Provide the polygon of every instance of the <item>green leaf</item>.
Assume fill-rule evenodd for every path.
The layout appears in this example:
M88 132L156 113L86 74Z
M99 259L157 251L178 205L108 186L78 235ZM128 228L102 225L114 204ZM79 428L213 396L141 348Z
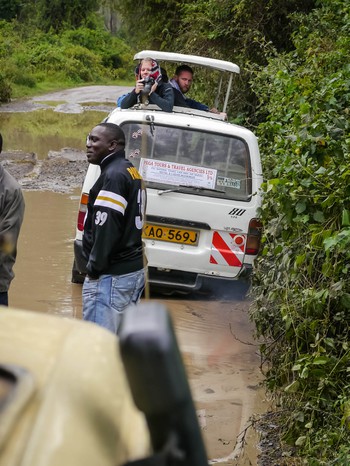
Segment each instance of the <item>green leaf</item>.
M330 363L330 358L329 358L325 356L322 356L315 358L312 363L312 364L316 365L320 365L327 364L329 361Z
M295 209L298 214L299 214L305 211L306 209L306 203L304 202L298 202L296 205Z
M345 208L342 212L342 226L350 226L350 215L348 210L346 209Z
M306 440L306 436L301 436L295 441L295 445L297 446L301 446L304 445L304 444Z
M313 215L313 217L316 222L323 223L325 220L324 215L322 211L316 211Z
M340 302L341 300L342 307L343 305L346 309L350 309L350 294L348 293L344 293L341 297Z
M292 382L292 383L285 387L284 391L288 393L294 393L298 391L300 385L299 381L296 380Z
M329 262L326 262L322 264L322 272L325 277L330 277L334 275L334 269L333 264Z

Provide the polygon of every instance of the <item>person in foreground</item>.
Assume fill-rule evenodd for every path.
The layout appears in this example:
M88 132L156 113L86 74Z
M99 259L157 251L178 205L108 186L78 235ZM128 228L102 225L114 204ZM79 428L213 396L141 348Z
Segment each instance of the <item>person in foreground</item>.
M83 253L87 262L86 269L87 273L83 286L83 319L100 325L117 334L125 308L132 303L136 304L140 299L145 286L145 271L142 237L142 230L145 216L146 198L146 191L143 186L141 177L136 168L125 157L125 134L119 126L111 123L101 123L93 128L87 138L86 151L88 162L100 166L101 174L90 191L83 235Z
M209 107L193 99L188 98L184 95L190 90L193 82L193 69L189 66L184 64L177 67L175 71L174 76L169 82L173 88L174 94L174 105L184 107L191 108L199 110L208 111L214 113L221 113L215 108L209 109Z
M168 112L172 111L174 103L174 96L172 87L168 82L164 82L161 69L158 63L151 58L144 58L135 70L136 80L135 89L121 99L120 106L123 109L129 108L138 103L145 103L146 101L150 104L154 104L161 108L161 110ZM149 79L151 84L149 92L145 93L146 83Z
M19 183L0 165L0 305L8 306L8 292L11 282L14 277L13 267L15 263L17 254L17 243L24 215L25 207L24 199ZM2 151L3 139L0 133L0 154Z

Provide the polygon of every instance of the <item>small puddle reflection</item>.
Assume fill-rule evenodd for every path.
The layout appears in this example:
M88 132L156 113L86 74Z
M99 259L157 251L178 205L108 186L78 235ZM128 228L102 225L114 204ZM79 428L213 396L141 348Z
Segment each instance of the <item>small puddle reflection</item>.
M260 383L262 379L259 368L258 344L253 340L253 328L248 317L248 301L221 301L219 294L216 300L206 301L171 300L163 301L172 315L180 347L189 378L191 388L209 459L211 464L234 465L240 466L257 464L256 438L250 430L245 436L245 430L249 424L251 415L264 412L267 408ZM244 445L244 455L240 456L242 451Z
M98 111L89 111L78 114L60 113L50 109L29 112L13 113L0 113L0 124L1 130L4 140L4 151L17 150L36 153L38 159L45 159L50 151L58 151L65 147L69 147L78 149L85 150L86 136L93 126L101 122L109 113Z

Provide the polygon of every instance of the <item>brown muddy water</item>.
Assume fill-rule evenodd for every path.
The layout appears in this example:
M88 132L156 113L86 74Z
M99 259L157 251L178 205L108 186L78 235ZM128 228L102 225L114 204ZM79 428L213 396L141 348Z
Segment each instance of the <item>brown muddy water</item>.
M166 305L171 315L187 372L210 464L237 465L258 465L258 439L253 429L246 430L252 416L269 409L260 384L262 378L259 368L260 361L257 344L253 337L253 329L248 317L249 302L214 290L209 296L197 295L175 298L151 294L151 299L160 300ZM15 274L9 293L10 307L54 314L61 317L81 319L81 285L71 284L71 270L73 259L73 243L80 188L64 194L47 191L24 191L26 210L19 243ZM106 115L101 112L87 112L77 115L55 113L51 110L36 110L35 112L14 114L0 114L1 131L5 139L6 150L23 150L36 152L38 157L45 158L49 150L60 150L66 146L84 150L85 136L94 124L98 123ZM50 115L50 124L46 125L48 115Z

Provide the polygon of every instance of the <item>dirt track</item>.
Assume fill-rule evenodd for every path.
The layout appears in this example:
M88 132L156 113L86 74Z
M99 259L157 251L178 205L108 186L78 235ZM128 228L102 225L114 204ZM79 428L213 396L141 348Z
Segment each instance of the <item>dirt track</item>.
M72 148L65 148L60 151L49 151L47 159L39 160L35 154L22 151L3 152L0 157L2 164L20 183L23 189L36 190L46 189L56 192L68 192L82 185L88 164L85 157L85 152ZM0 106L0 113L27 112L51 108L56 112L67 113L80 113L93 110L104 112L112 110L118 96L127 92L132 88L117 86L87 86L50 93L24 100L19 100Z

